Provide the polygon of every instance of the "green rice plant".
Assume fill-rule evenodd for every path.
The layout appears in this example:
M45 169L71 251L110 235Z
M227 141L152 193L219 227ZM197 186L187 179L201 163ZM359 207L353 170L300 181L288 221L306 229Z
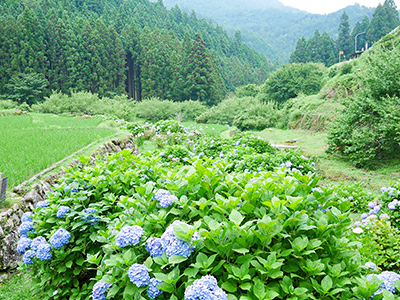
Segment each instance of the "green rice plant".
M98 119L76 119L69 117L63 117L48 115L35 115L8 116L0 118L0 172L4 173L9 179L9 187L13 187L28 179L37 173L49 167L54 163L97 140L111 136L116 133L115 129L103 128L95 128L102 121Z

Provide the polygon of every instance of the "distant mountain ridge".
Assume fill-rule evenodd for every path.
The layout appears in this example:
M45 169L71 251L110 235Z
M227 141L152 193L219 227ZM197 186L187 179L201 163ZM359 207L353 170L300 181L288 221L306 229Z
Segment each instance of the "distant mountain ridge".
M351 27L355 25L357 21L361 21L366 14L370 19L375 8L369 8L356 4L327 15L313 14L290 7L286 6L277 0L207 0L203 1L193 0L164 0L163 2L167 9L177 5L183 10L190 13L193 9L199 17L210 19L225 27L229 33L233 36L236 30L240 30L242 34L242 40L252 48L266 55L272 62L285 63L288 61L290 55L294 50L297 42L303 35L307 38L313 35L317 28L321 33L325 31L331 36L335 38L337 37L339 23L344 10L348 13Z

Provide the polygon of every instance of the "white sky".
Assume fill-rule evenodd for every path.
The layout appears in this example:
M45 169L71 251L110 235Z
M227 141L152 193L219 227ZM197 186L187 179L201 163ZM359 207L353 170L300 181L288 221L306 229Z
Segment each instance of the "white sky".
M358 3L361 5L368 7L376 7L379 3L383 4L385 0L281 0L279 1L285 5L300 9L312 13L325 14L337 11L345 7ZM400 7L400 0L395 0L396 5L399 10Z

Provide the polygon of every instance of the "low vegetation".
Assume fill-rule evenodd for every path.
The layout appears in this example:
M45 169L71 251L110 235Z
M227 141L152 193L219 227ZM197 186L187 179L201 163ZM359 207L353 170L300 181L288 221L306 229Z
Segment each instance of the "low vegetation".
M90 118L85 119L66 116L49 115L32 113L28 115L19 115L0 117L0 134L1 138L0 151L0 171L8 177L8 186L13 187L28 179L37 173L49 167L54 163L77 151L93 142L97 141L104 138L109 138L116 134L116 129L108 127L101 128L97 126L104 121L102 119Z

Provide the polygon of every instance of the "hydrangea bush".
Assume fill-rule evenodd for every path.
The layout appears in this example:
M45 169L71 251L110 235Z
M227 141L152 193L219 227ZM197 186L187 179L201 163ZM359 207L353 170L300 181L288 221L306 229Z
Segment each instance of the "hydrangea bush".
M48 197L47 205L39 207L21 229L21 239L17 248L24 256L22 265L25 270L29 270L38 283L38 289L46 291L48 299L200 299L235 299L239 300L278 299L360 299L367 293L361 289L365 272L364 263L355 243L345 236L352 224L350 216L351 200L335 196L334 189L319 187L316 175L291 168L290 172L282 168L271 171L237 172L231 169L231 163L225 159L193 156L188 164L175 164L172 168L164 163L158 152L136 156L124 150L92 165L88 164L89 158L81 158L81 164L68 169L59 186ZM81 187L72 193L66 187L75 181ZM379 289L378 285L368 291L368 298Z

